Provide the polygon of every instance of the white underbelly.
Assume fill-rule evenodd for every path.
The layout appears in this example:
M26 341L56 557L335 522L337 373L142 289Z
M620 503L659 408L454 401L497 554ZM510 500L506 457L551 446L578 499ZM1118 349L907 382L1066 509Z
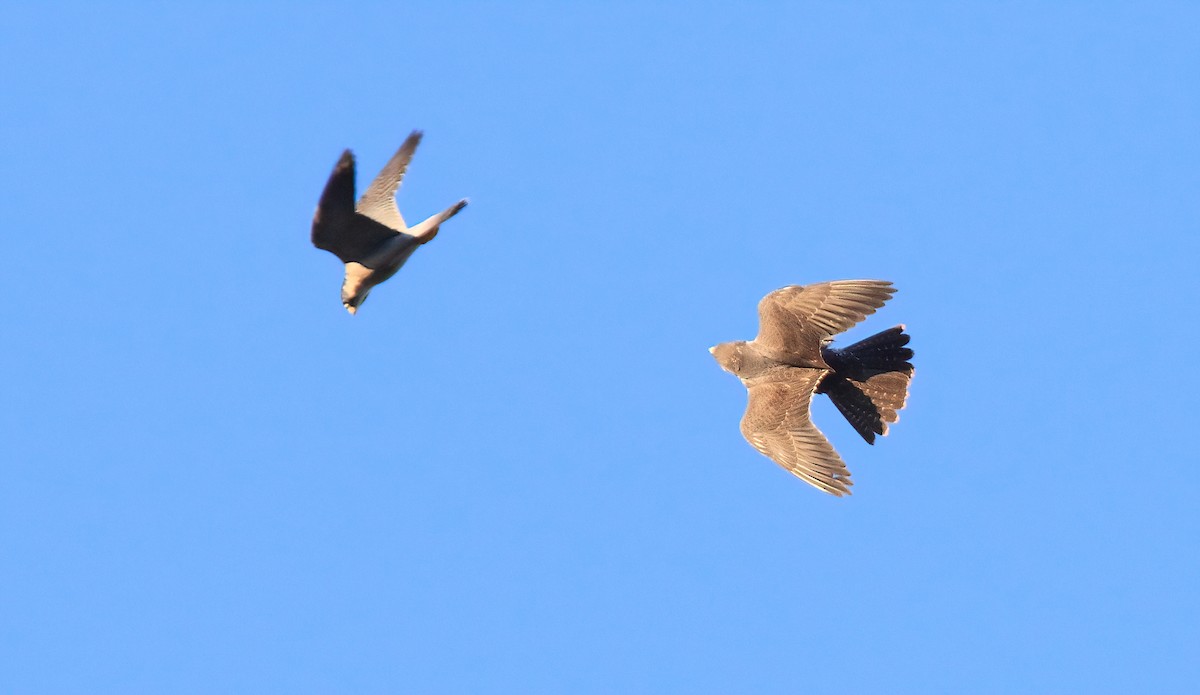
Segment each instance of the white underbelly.
M346 296L360 295L394 275L421 244L412 235L400 234L361 262L346 263L343 289Z

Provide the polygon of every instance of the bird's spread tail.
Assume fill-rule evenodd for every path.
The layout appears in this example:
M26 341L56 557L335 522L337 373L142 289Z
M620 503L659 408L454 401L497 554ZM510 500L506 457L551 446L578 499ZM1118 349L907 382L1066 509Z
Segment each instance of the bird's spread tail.
M898 421L898 411L904 407L913 370L912 363L913 351L906 347L911 337L904 332L904 326L896 326L842 349L824 348L821 355L833 370L821 383L818 392L827 394L838 409L865 440L873 445L876 434L883 435L887 434L888 424Z

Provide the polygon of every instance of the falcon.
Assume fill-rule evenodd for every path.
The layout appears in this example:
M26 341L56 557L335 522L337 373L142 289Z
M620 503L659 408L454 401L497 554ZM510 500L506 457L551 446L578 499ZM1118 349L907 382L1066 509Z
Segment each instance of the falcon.
M342 304L354 316L373 288L391 277L399 270L418 247L433 240L442 224L464 208L468 201L464 199L412 227L407 226L396 205L395 194L422 136L422 131L413 131L355 204L355 158L350 150L344 151L327 181L313 218L311 238L315 247L334 253L345 265L345 276L341 293Z
M842 280L799 286L788 286L766 295L759 303L759 332L754 340L722 343L709 349L722 368L739 377L748 392L748 404L741 422L741 433L754 448L796 476L823 491L838 496L850 494L850 472L836 450L811 420L810 409L815 394L825 394L868 444L874 444L876 435L887 435L888 424L898 421L898 411L904 407L913 370L913 351L906 346L910 339L901 324L841 349L832 347L832 337L849 329L883 306L895 291L890 282L875 280Z

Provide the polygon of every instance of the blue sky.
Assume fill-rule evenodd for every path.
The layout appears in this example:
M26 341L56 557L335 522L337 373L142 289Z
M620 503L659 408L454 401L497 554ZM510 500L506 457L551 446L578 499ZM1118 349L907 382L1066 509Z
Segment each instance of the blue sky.
M5 190L0 493L0 691L19 693L501 693L940 693L1193 692L1199 677L1198 465L1193 414L1200 217L1200 10L1188 3L849 3L548 3L49 5L11 3L0 9L0 182ZM862 277L894 280L898 296L847 339L905 322L918 355L910 403L889 436L869 448L824 401L814 416L855 473L852 498L825 497L754 452L737 431L746 393L706 352L716 342L754 336L757 299L782 285ZM427 131L399 196L409 220L469 196L473 202L352 318L339 305L340 263L309 245L309 220L325 179L343 147L358 154L361 189L414 127Z

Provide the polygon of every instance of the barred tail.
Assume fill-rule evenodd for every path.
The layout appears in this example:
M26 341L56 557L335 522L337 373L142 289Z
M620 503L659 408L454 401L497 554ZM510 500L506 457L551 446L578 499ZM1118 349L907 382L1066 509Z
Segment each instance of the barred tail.
M914 370L910 361L914 353L907 345L910 339L901 324L842 349L824 348L821 355L834 371L821 382L818 392L827 394L841 413L867 442L873 444L876 434L887 435L888 424L898 421L898 413L905 405L909 384Z

